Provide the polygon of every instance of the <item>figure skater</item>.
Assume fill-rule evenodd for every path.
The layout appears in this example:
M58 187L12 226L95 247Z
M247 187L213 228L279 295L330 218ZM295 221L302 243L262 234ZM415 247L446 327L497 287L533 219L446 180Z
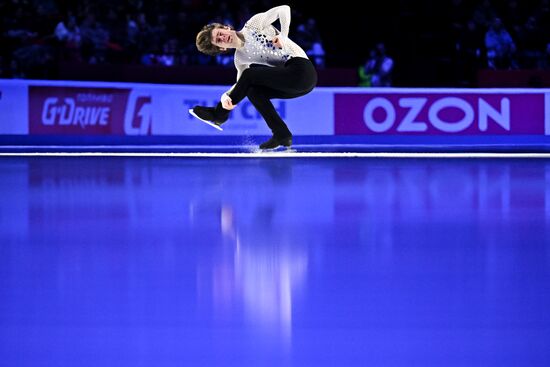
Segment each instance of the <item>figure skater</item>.
M312 91L317 84L317 74L314 66L302 48L288 38L291 13L290 6L283 5L255 15L247 21L242 30L236 31L230 26L217 23L207 24L196 36L196 46L200 52L213 56L235 49L234 62L237 72L237 82L227 92L223 93L219 103L214 107L195 106L189 113L202 120L218 127L228 120L230 111L247 96L272 131L272 138L260 145L261 150L272 150L282 146L289 148L292 144L292 135L288 127L276 111L270 100L274 98L285 99L300 97ZM277 19L280 21L281 31L272 25Z

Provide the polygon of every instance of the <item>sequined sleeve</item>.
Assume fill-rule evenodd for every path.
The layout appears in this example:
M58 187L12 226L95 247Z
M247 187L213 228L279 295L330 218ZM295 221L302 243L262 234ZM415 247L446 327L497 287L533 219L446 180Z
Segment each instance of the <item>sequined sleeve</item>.
M291 11L289 5L282 5L273 8L263 13L256 14L247 22L247 26L254 28L260 31L269 26L273 23L278 19L280 22L281 28L280 32L283 37L288 38L291 15Z
M237 75L236 80L238 81L240 78L242 74L247 67L247 65L244 65L240 63L238 63L236 58L235 57L234 62L235 66L237 70Z

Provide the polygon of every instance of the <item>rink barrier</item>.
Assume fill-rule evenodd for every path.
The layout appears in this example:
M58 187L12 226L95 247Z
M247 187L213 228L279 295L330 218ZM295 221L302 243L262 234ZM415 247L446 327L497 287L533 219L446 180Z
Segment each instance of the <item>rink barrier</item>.
M273 99L274 106L292 130L295 142L304 145L342 145L361 146L367 149L379 147L426 148L478 148L487 147L518 148L528 150L547 150L550 145L550 89L455 89L318 87L308 95L291 100ZM253 145L270 135L266 124L248 100L242 101L232 113L223 133L197 121L186 112L195 105L214 105L230 86L168 85L130 83L20 80L0 80L0 143L3 147L32 145L45 146L57 144L75 146L92 145L126 145L135 146L158 145L225 145L234 146Z

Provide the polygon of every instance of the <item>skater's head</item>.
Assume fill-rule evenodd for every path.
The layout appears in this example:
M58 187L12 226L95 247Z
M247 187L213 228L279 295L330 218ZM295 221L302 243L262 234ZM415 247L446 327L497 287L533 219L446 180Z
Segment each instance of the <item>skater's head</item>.
M197 49L201 52L208 55L215 56L219 54L227 53L231 49L238 48L242 46L244 42L243 36L238 32L237 32L230 26L219 23L210 23L202 28L200 32L197 34L196 41Z

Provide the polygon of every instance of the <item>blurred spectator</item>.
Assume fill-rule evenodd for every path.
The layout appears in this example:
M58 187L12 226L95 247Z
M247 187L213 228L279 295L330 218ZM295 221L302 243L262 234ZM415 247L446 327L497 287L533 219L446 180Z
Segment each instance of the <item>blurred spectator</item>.
M502 13L502 22L506 25L512 36L516 36L520 33L527 15L525 7L520 6L519 2L516 0L507 0Z
M465 27L457 36L455 47L456 54L454 55L455 59L455 71L459 85L466 85L470 86L473 84L476 77L477 71L482 65L484 58L484 33L472 19L467 21Z
M81 27L82 41L83 56L86 61L91 64L102 64L106 62L108 44L109 40L109 32L96 18L95 14L89 13L84 20Z
M546 46L544 53L539 62L539 68L545 70L549 70L550 72L550 41Z
M325 66L325 52L323 46L321 42L315 42L310 50L306 50L306 53L311 60L313 61L314 65L318 68L324 68Z
M516 46L512 38L508 32L504 27L500 18L496 17L485 34L485 44L487 51L487 66L492 69L516 69L517 65L515 60Z
M540 0L540 2L533 12L537 18L537 22L540 32L544 35L546 35L548 41L548 35L550 35L550 0Z
M465 26L467 20L471 15L470 8L466 5L464 0L451 0L449 7L446 14L448 16L451 29L452 33L455 38L462 32Z
M325 53L322 40L319 32L317 26L315 19L309 17L306 22L297 26L296 31L295 42L302 47L308 56L319 69L325 67Z
M386 49L384 43L378 43L375 48L371 50L369 59L366 62L364 66L359 68L360 86L385 87L390 87L392 84L392 75L394 64L393 59L386 54Z
M226 54L228 53L223 53L225 54L220 54L216 56L215 61L216 59L216 64L221 66L228 67L233 67L233 57L232 53Z
M35 79L48 77L54 65L53 64L55 59L51 48L46 46L37 45L32 45L21 47L14 51L12 63L11 65L12 69L13 77L20 78L26 78Z
M6 66L6 74L13 78L43 78L51 75L54 65L54 48L51 44L53 40L53 36L51 36L51 28L46 31L49 19L39 19L40 15L49 16L46 12L44 7L39 5L37 6L24 1L13 1L8 4L7 8L12 13L0 18L0 22L4 30L2 40L2 51L8 58L4 63Z
M156 56L157 64L167 66L172 66L180 64L178 52L178 40L175 38L171 38L164 43L163 48L163 52Z
M83 0L75 3L57 0L0 0L0 77L37 78L56 77L58 61L112 64L117 63L152 65L225 65L232 62L228 54L216 59L205 56L196 51L194 36L196 30L213 20L232 24L240 29L256 10L277 5L273 0L263 0L258 3L251 0L234 1L160 0L155 2L140 0L125 1ZM366 22L368 30L361 34L361 44L372 44L380 34L391 41L400 59L400 85L429 83L429 72L433 71L433 84L442 83L440 72L457 77L453 80L458 86L473 85L478 68L506 69L548 67L546 46L550 39L550 0L445 0L439 5L438 20L426 15L432 4L429 0L414 3L394 0L383 5L391 11L386 13L352 14ZM313 19L300 14L302 9L295 7L292 25L295 40L306 52L317 67L347 67L360 64L362 60L353 47L355 41L346 33L325 39L330 45L321 40L321 30L335 32L326 21L320 25L318 20L333 19L320 8ZM371 70L380 66L380 61L371 61L371 69L367 72L364 65L360 66L363 85L384 84L384 78ZM502 30L498 32L492 21L498 16ZM353 23L352 32L363 32L362 25ZM223 18L213 19L213 6ZM325 51L330 48L330 60L326 60ZM344 19L335 19L342 25L347 25ZM425 51L438 50L437 55ZM446 29L440 30L439 25L446 25ZM455 46L447 49L442 44Z
M539 30L537 26L537 21L535 17L531 16L527 20L523 27L520 30L518 36L518 49L519 65L524 69L532 69L536 67L541 57L542 57L545 44L544 40L544 36Z
M141 30L137 15L132 13L130 14L126 14L126 47L128 60L133 63L140 59L140 53L139 38Z
M109 39L107 45L107 61L111 63L127 63L130 61L127 50L128 43L127 28L125 21L126 16L123 9L117 7L109 6L106 16L103 20L104 22L104 26L109 32Z
M474 9L472 18L476 24L480 27L485 28L489 27L492 21L496 17L496 13L492 5L490 0L484 0Z
M61 45L63 52L63 59L71 61L80 61L81 59L80 55L81 37L80 27L77 24L76 18L73 14L69 13L66 18L58 23L54 31L54 35Z

